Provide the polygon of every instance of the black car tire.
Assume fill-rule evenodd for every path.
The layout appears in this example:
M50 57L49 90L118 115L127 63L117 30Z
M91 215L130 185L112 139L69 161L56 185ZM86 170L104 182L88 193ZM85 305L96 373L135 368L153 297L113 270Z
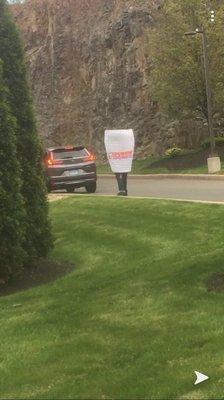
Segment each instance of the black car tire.
M94 193L96 192L96 188L97 188L96 182L92 182L86 185L86 191L89 193Z
M73 193L74 191L74 187L72 186L68 186L66 189L67 193Z

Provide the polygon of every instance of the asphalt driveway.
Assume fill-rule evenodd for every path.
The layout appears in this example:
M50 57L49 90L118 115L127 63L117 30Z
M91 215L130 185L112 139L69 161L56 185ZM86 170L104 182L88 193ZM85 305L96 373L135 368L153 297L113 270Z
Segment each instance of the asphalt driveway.
M138 197L161 198L169 199L188 200L215 202L224 202L224 180L217 179L191 178L186 179L180 178L159 178L131 177L128 182L128 192L130 196ZM116 195L117 191L117 186L115 178L103 177L98 177L98 187L96 195ZM56 199L64 195L58 191L56 195L50 195L50 199ZM76 193L85 193L85 190L77 190Z

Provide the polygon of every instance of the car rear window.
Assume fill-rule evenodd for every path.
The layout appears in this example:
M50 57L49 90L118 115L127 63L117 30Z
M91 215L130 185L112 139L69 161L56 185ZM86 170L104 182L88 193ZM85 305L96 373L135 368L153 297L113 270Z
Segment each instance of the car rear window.
M53 158L57 160L57 159L61 159L78 158L82 158L87 156L88 154L87 150L84 148L82 149L74 149L72 150L68 149L63 150L63 149L58 150L54 150L53 153Z

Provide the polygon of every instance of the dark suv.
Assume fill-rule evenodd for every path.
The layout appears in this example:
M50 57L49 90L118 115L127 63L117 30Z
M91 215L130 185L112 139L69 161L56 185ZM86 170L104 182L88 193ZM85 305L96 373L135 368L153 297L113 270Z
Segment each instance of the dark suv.
M84 146L66 146L64 147L56 147L47 149L44 156L45 171L48 190L66 189L69 194L73 192L75 188L85 187L88 193L94 193L96 190L96 183L97 179L96 170L95 158Z

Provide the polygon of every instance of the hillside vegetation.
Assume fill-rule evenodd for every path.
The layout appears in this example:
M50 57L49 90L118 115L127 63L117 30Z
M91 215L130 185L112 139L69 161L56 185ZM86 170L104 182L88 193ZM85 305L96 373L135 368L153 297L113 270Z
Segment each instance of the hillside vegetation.
M221 1L214 0L210 7L209 2L176 0L163 1L159 0L116 0L112 1L102 0L26 0L21 4L12 5L12 10L17 24L21 30L24 41L31 85L34 96L40 133L46 144L81 143L93 148L102 159L104 154L103 136L105 128L131 128L135 130L138 157L163 154L167 148L175 146L183 148L195 148L208 134L204 80L201 60L202 50L200 37L184 37L185 32L203 26L207 30L216 134L224 133L223 97L223 57L222 53L223 33L222 24L223 6ZM215 23L211 23L210 18L211 7L215 9Z
M150 76L153 92L153 98L158 101L163 111L174 118L194 118L207 120L207 104L203 63L202 35L190 36L185 36L185 33L194 31L198 29L202 30L206 33L207 39L209 62L209 79L211 82L213 106L213 113L215 117L217 134L223 133L224 125L220 121L224 116L223 102L224 84L224 59L220 44L224 41L223 20L224 6L222 2L218 1L208 2L203 2L196 0L166 0L163 6L163 12L158 15L155 28L150 35L149 40L154 67ZM215 14L214 20L212 19L211 14L212 9Z

